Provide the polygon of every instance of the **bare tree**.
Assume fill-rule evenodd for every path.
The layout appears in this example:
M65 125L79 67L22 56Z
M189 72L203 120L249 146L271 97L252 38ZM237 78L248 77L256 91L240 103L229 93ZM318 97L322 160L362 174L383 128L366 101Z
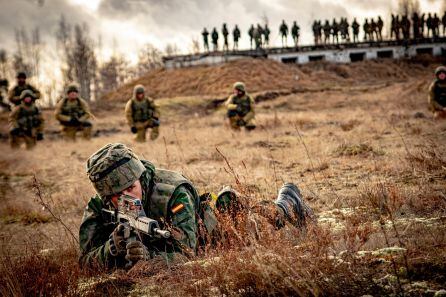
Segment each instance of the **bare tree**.
M190 50L191 53L194 54L198 54L200 51L200 44L198 40L193 38L191 41Z
M89 100L93 97L97 98L95 95L98 95L98 81L97 74L98 64L96 59L96 55L94 51L94 44L88 35L89 30L86 24L81 25L77 24L74 26L74 30L71 29L71 25L67 23L63 15L62 15L59 23L59 27L56 35L59 47L61 50L61 55L65 63L62 70L64 77L64 85L66 86L69 82L74 81L78 82L80 86L80 94L84 99ZM92 89L94 92L92 97Z
M162 59L162 54L160 50L155 47L151 44L146 44L143 48L139 53L139 56L137 68L137 75L140 76L144 74L153 69L159 68L163 66Z
M398 10L399 14L404 15L411 15L415 12L420 13L420 5L419 0L399 0L398 5Z
M171 56L176 55L179 53L179 49L175 43L171 43L173 44L167 44L165 48L165 53L167 56Z

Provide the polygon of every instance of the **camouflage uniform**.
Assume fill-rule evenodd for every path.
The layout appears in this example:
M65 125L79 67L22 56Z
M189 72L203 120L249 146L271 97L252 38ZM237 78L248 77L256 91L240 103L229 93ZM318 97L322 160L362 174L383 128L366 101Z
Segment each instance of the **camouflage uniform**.
M39 99L41 95L39 91L34 87L28 83L24 82L25 83L18 83L15 87L10 90L8 95L8 99L12 104L17 106L21 104L20 96L24 90L29 90L33 92L35 99ZM16 76L19 80L21 78L26 79L26 77L25 73L20 73Z
M438 76L442 73L446 74L446 67L441 66L436 69L435 74L437 78L433 81L429 88L429 93L428 100L430 109L434 112L434 118L446 118L446 79L440 80Z
M266 219L277 229L283 227L287 221L297 227L305 227L306 219L314 217L312 211L304 202L296 185L287 183L280 189L278 197L274 202L270 201L250 207L247 199L229 187L225 187L218 195L209 192L199 196L192 183L179 173L156 168L153 164L147 161L142 161L129 149L122 144L117 143L107 145L92 155L87 162L87 173L98 194L91 198L85 210L79 232L79 238L81 254L80 263L87 266L98 264L109 268L125 267L129 250L118 253L114 249L114 240L113 235L119 223L106 221L102 209L114 210L113 198L139 180L142 187L142 206L147 216L158 221L161 228L171 230L172 236L167 239L151 238L144 236L140 237L139 241L145 248L146 252L143 259L162 258L168 262L195 255L203 247L208 243L215 243L224 239L214 212L236 214L240 211L245 211L249 213L253 210Z
M137 134L135 140L139 142L146 142L146 129L151 128L150 140L155 140L159 135L159 118L160 116L158 108L155 104L153 99L149 97L144 96L141 100L137 99L137 93L143 93L146 91L142 85L136 85L134 88L133 95L131 99L129 99L125 107L125 113L128 124L131 128L131 131Z
M238 90L244 93L242 96L235 95L231 95L226 101L227 113L231 127L236 130L238 130L243 126L248 130L252 130L256 128L255 121L255 113L254 109L255 103L254 99L248 94L246 93L244 84L240 82L234 83L234 90Z
M29 90L24 90L20 96L21 104L14 108L10 115L10 124L11 128L10 133L10 144L13 149L18 148L23 140L24 141L27 149L31 149L36 145L36 141L44 139L42 133L44 120L40 111L34 102L35 96L33 92ZM31 96L32 100L27 104L24 99Z
M66 97L60 100L56 106L55 112L55 116L62 126L62 131L67 140L76 140L76 134L78 131L82 131L83 137L84 139L89 140L91 137L92 125L90 121L87 120L91 117L91 112L88 103L82 98L78 97L74 100L72 100ZM74 92L78 93L78 85L72 84L67 87L67 93Z
M142 243L148 248L150 259L161 255L166 261L173 260L177 257L195 255L199 238L199 227L204 227L209 234L214 230L217 223L214 213L208 208L200 210L199 197L192 183L179 173L156 168L149 161L140 161L134 153L122 144L108 144L90 157L87 163L87 173L98 194L91 198L85 210L79 232L81 255L80 262L84 265L90 265L96 263L110 267L122 267L126 264L124 254L113 255L110 250L112 243L109 238L117 224L105 222L102 213L102 208L113 209L110 200L110 196L120 193L138 180L140 181L143 189L142 205L147 216L158 221L162 228L169 228L174 236L168 239L141 238ZM200 217L197 213L206 213L205 217Z

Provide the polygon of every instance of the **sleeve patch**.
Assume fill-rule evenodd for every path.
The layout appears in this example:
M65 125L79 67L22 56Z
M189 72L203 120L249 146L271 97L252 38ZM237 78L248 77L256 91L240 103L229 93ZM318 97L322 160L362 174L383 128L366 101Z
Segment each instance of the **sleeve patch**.
M175 214L181 211L185 208L184 204L181 203L173 207L172 208L171 210L173 214Z

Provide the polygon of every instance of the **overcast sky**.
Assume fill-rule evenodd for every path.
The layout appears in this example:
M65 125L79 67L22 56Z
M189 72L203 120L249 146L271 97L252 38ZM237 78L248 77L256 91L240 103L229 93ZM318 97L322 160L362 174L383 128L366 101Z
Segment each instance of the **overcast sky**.
M191 47L191 39L197 39L201 42L201 31L205 26L210 31L215 25L220 31L222 22L226 22L231 30L234 24L238 24L242 31L242 47L250 46L247 31L251 23L263 23L266 16L273 34L271 40L274 44L279 45L278 26L282 19L289 23L297 19L302 31L301 42L307 44L312 43L311 23L315 19L322 19L345 16L351 19L356 16L361 20L366 17L375 17L380 14L386 21L391 11L397 10L398 0L263 0L0 0L0 48L5 48L11 52L15 50L14 29L22 27L29 30L39 26L43 40L49 45L54 44L54 37L61 14L64 14L69 23L87 23L90 28L90 34L92 38L102 37L104 55L110 55L113 48L135 61L138 50L146 43L151 43L163 50L168 43L174 43L186 53ZM446 7L446 0L419 0L422 10L439 12Z

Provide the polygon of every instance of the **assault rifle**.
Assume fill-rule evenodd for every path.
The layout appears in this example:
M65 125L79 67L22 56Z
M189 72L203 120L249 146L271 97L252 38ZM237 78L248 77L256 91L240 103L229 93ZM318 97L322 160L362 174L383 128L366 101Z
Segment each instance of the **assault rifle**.
M167 230L162 230L157 221L146 216L142 206L141 200L128 195L121 195L118 199L118 208L114 210L103 209L102 212L103 218L108 222L124 225L124 236L126 243L129 243L137 240L137 235L139 238L141 233L152 238L162 238L167 239L171 237L171 233ZM132 267L133 263L129 260L126 265L126 269Z
M162 230L157 221L146 216L142 206L141 200L128 195L122 195L118 200L118 210L113 210L103 209L102 212L104 218L107 222L111 222L119 224L123 224L128 227L129 231L127 232L134 231L135 234L142 233L150 237L169 239L172 234L167 230Z

